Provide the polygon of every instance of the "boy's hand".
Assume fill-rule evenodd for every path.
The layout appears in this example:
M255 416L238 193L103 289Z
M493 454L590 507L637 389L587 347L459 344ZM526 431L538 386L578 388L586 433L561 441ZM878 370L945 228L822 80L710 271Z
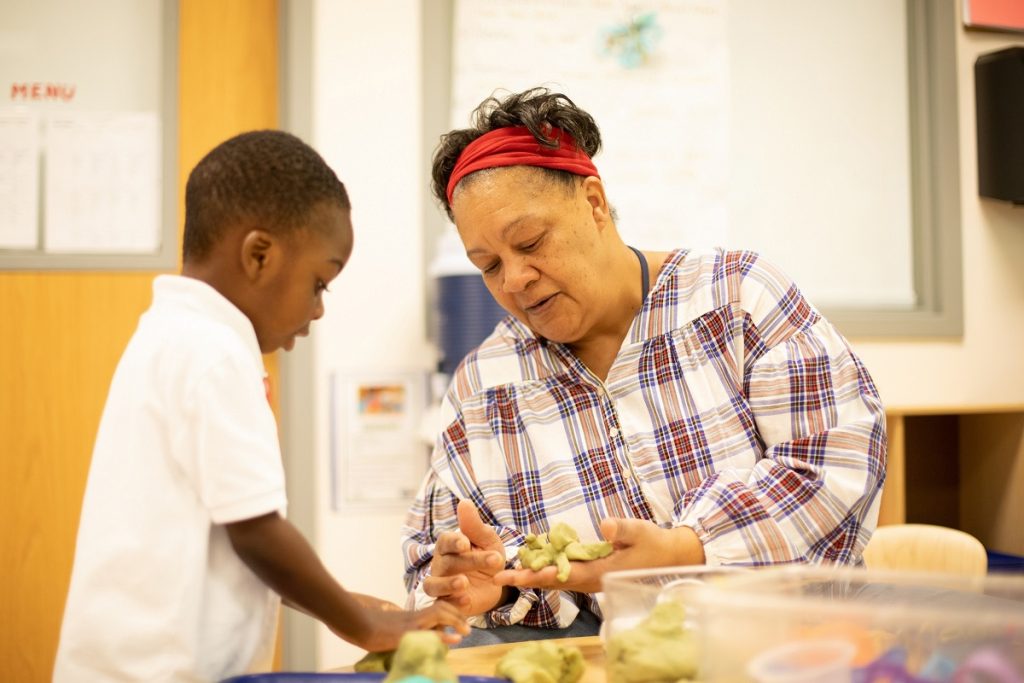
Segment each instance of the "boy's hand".
M449 645L457 644L465 634L469 634L470 628L457 608L444 602L438 602L422 610L408 611L385 609L367 612L368 634L365 638L354 639L348 634L334 632L339 636L371 652L394 650L402 636L406 631L435 629L440 630L442 641Z

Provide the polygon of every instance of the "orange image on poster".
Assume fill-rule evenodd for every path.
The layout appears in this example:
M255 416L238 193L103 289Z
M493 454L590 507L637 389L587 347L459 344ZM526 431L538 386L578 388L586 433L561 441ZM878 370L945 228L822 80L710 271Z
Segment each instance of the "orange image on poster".
M362 385L358 389L359 413L365 416L376 415L380 416L399 415L404 412L406 399L406 387L402 385Z

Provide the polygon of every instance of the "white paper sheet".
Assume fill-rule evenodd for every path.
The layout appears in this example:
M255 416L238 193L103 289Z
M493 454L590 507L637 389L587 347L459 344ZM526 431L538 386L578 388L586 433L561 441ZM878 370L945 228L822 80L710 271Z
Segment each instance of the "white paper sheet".
M55 113L49 117L46 136L44 249L49 252L98 253L155 253L160 247L160 124L155 112L100 113Z
M0 249L35 250L39 245L39 192L40 122L38 114L28 110L16 109L0 109Z

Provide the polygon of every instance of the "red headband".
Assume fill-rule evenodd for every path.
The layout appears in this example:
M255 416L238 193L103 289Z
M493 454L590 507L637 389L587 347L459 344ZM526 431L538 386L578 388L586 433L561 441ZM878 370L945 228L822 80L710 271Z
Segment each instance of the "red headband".
M472 172L489 168L522 165L557 169L583 176L599 176L597 170L589 156L578 148L572 137L561 129L553 127L549 131L558 142L558 146L553 148L541 145L525 126L518 126L495 129L477 138L467 145L460 155L450 176L446 190L449 206L455 187L461 179Z

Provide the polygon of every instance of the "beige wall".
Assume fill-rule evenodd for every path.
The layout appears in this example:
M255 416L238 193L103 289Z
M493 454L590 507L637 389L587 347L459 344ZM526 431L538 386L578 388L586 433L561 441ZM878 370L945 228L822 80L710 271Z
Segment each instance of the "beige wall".
M959 96L964 322L963 339L945 340L884 341L851 340L876 381L888 408L957 407L1024 405L1024 354L1020 351L1024 337L1024 208L978 197L977 186L975 115L973 64L979 54L1022 43L1020 35L968 31L960 27L958 15L958 82Z

